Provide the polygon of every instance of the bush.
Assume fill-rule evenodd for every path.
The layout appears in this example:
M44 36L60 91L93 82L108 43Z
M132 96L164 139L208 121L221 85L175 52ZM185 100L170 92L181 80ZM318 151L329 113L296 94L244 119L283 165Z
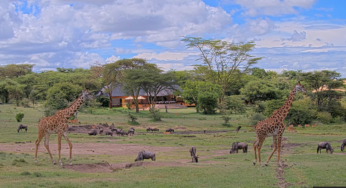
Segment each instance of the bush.
M138 125L140 124L136 121L138 118L129 112L128 113L128 118L131 120L127 122L129 123L127 124L134 125Z
M327 112L319 112L317 115L317 119L321 121L322 123L327 124L331 123L333 118L331 114Z
M286 118L287 121L288 119L289 124L297 125L299 124L303 125L305 124L309 124L316 118L317 112L316 108L313 102L308 98L304 98L306 99L295 101L294 101L290 110Z
M101 106L104 107L109 107L109 101L110 101L108 97L101 96L96 98L96 102L102 103L101 104Z
M30 100L26 98L25 98L23 100L22 98L21 105L24 107L31 107L29 106Z
M233 95L226 98L227 101L228 99L228 108L229 108L231 113L240 113L242 114L246 112L246 108L243 99L242 101L242 96L238 95Z
M42 177L42 174L39 172L35 172L32 174L36 177Z
M228 116L222 116L221 118L223 119L225 124L228 124L230 119L232 118Z
M131 103L127 103L126 106L128 109L128 110L132 110L131 109L132 104Z
M261 113L256 113L250 118L251 122L250 120L251 125L256 125L258 122L263 120L267 118Z
M216 110L215 110L218 106L218 95L214 93L210 92L206 92L198 95L198 107L203 110L203 113L206 114L215 114Z
M281 107L282 107L286 100L284 99L279 99L277 100L271 100L266 102L265 107L264 113L263 113L266 117L270 117L272 115L273 111L280 108Z
M27 171L25 171L20 174L26 176L27 175L31 175L31 173Z
M16 114L15 119L16 117L17 122L21 122L24 117L24 113L20 113Z
M158 109L152 108L148 111L150 112L150 116L153 121L162 121L161 118L162 117L160 113L160 110Z

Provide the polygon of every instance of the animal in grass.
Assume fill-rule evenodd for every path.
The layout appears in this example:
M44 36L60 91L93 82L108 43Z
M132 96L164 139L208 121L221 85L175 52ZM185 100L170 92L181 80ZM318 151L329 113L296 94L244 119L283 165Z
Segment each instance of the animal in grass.
M25 132L27 132L27 128L28 130L27 125L24 125L20 124L17 131L19 134L19 132L21 129L25 129Z
M72 166L72 144L67 136L68 126L67 121L78 109L86 99L94 99L87 89L86 91L82 91L81 95L69 106L67 108L57 111L57 113L52 116L43 118L40 121L38 125L38 138L35 143L36 144L35 159L36 164L37 162L37 156L38 148L39 144L43 137L45 137L45 141L44 144L47 150L53 164L57 164L56 163L53 158L49 149L49 138L50 134L54 134L54 133L58 134L58 149L59 161L60 165L63 165L61 158L61 139L63 136L69 145L70 152L69 161Z
M117 136L120 136L122 133L123 132L122 129L112 129L112 131L115 131Z
M157 128L153 128L151 129L152 133L154 131L159 131L159 129Z
M98 130L94 129L92 131L87 134L91 135L95 135L93 136L97 135L97 131Z
M341 151L344 151L344 147L346 146L346 139L344 139L341 146Z
M169 133L175 132L173 131L175 130L170 128L165 131L167 132L171 132Z
M129 137L130 136L134 135L135 129L134 128L130 128L128 132Z
M236 135L238 132L241 128L241 126L238 126L236 130Z
M99 126L99 134L103 134L103 128L100 128Z
M123 136L127 135L128 137L128 132L126 132L122 130L121 133L122 137Z
M248 146L249 145L244 142L234 142L232 145L232 147L230 151L230 154L234 153L238 153L238 150L241 149L243 150L243 153L247 153Z
M155 153L148 151L141 151L140 153L139 151L137 158L136 157L135 161L144 161L144 159L152 159L150 160L155 161L156 159Z
M152 131L152 129L150 127L146 129L147 132Z
M113 132L111 131L107 131L106 130L105 135L108 135L113 136Z
M197 154L196 156L196 147L194 146L192 146L189 151L192 159L192 162L194 162L198 163L198 158L199 158Z
M282 166L280 159L280 154L282 138L285 128L283 122L288 113L290 109L295 96L297 92L306 92L303 86L299 82L293 88L283 106L273 112L272 116L264 120L257 123L255 127L256 131L256 140L253 145L255 154L255 159L253 163L255 165L257 162L257 154L258 152L259 163L261 166L261 160L260 153L262 145L266 137L273 136L273 142L274 146L273 150L268 158L267 162L264 164L267 166L272 156L276 150L278 155L277 160L278 166Z
M326 149L326 153L328 153L328 150L331 155L333 152L333 150L329 142L321 142L318 144L317 151L317 155L320 150L320 154L322 149Z
M115 127L113 123L112 124L109 128L112 130L116 128Z

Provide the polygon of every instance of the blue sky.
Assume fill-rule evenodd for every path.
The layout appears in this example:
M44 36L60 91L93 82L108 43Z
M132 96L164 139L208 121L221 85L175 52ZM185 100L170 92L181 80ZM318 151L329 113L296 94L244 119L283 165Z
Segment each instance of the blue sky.
M89 68L94 62L109 63L120 59L136 57L144 58L165 70L187 70L192 69L192 65L202 63L197 61L198 51L186 48L185 44L181 41L182 36L190 36L220 39L232 42L240 42L255 41L257 47L251 54L264 58L255 66L262 68L279 72L283 70L301 70L305 72L317 70L336 70L346 77L346 15L344 11L346 1L334 0L232 0L163 0L157 1L147 0L20 0L1 0L0 5L0 66L12 63L30 63L35 64L34 71L54 70L58 67L73 68Z

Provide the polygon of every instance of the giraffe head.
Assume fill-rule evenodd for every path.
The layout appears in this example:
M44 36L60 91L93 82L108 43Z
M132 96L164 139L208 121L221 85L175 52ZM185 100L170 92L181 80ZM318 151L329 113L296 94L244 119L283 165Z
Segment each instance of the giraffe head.
M82 92L82 99L83 101L88 100L93 100L93 97L91 93L87 90L83 91Z
M304 87L300 84L300 82L298 82L298 83L295 87L295 92L299 92L298 91L306 93L306 91Z

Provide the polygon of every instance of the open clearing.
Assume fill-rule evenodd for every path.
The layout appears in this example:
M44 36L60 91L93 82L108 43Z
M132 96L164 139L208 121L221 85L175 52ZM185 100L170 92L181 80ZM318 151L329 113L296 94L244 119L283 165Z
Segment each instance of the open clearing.
M61 155L64 166L53 165L44 146L44 139L40 144L37 164L34 163L35 143L37 136L37 129L38 119L42 117L42 108L23 108L10 105L0 105L0 126L1 130L0 145L0 187L169 187L301 187L324 186L345 186L346 162L346 152L340 152L341 141L346 138L346 129L344 124L330 125L319 125L313 128L296 128L297 133L284 133L282 153L281 159L285 167L276 167L276 152L267 167L253 166L254 154L252 144L255 140L255 134L249 126L248 118L244 115L232 115L231 127L222 126L222 120L220 115L209 116L195 113L194 109L170 109L168 113L163 113L163 122L151 122L146 111L142 111L137 115L140 125L134 126L136 130L135 135L131 137L123 136L107 136L101 135L91 136L87 134L93 126L97 126L101 123L113 123L117 127L127 131L131 126L127 124L126 114L119 110L100 109L92 114L79 113L80 124L70 126L69 137L73 145L73 166L68 165L69 148L64 139L62 143ZM247 153L229 154L232 143L237 141L246 142L249 146ZM141 150L156 152L156 161L147 160L139 162L134 161ZM329 141L334 149L334 153L330 155L323 150L321 154L316 154L317 143L323 141ZM28 125L28 132L16 133L19 123L15 122L15 113L23 112L25 116L22 123ZM263 165L271 152L272 138L268 137L265 141L261 153ZM56 162L58 160L57 141L56 135L50 135L50 149ZM189 151L190 146L196 146L199 159L199 163L192 163ZM146 132L146 127L153 127L160 128L159 132ZM176 132L166 135L161 132L172 127ZM239 125L243 127L237 135L234 131Z

